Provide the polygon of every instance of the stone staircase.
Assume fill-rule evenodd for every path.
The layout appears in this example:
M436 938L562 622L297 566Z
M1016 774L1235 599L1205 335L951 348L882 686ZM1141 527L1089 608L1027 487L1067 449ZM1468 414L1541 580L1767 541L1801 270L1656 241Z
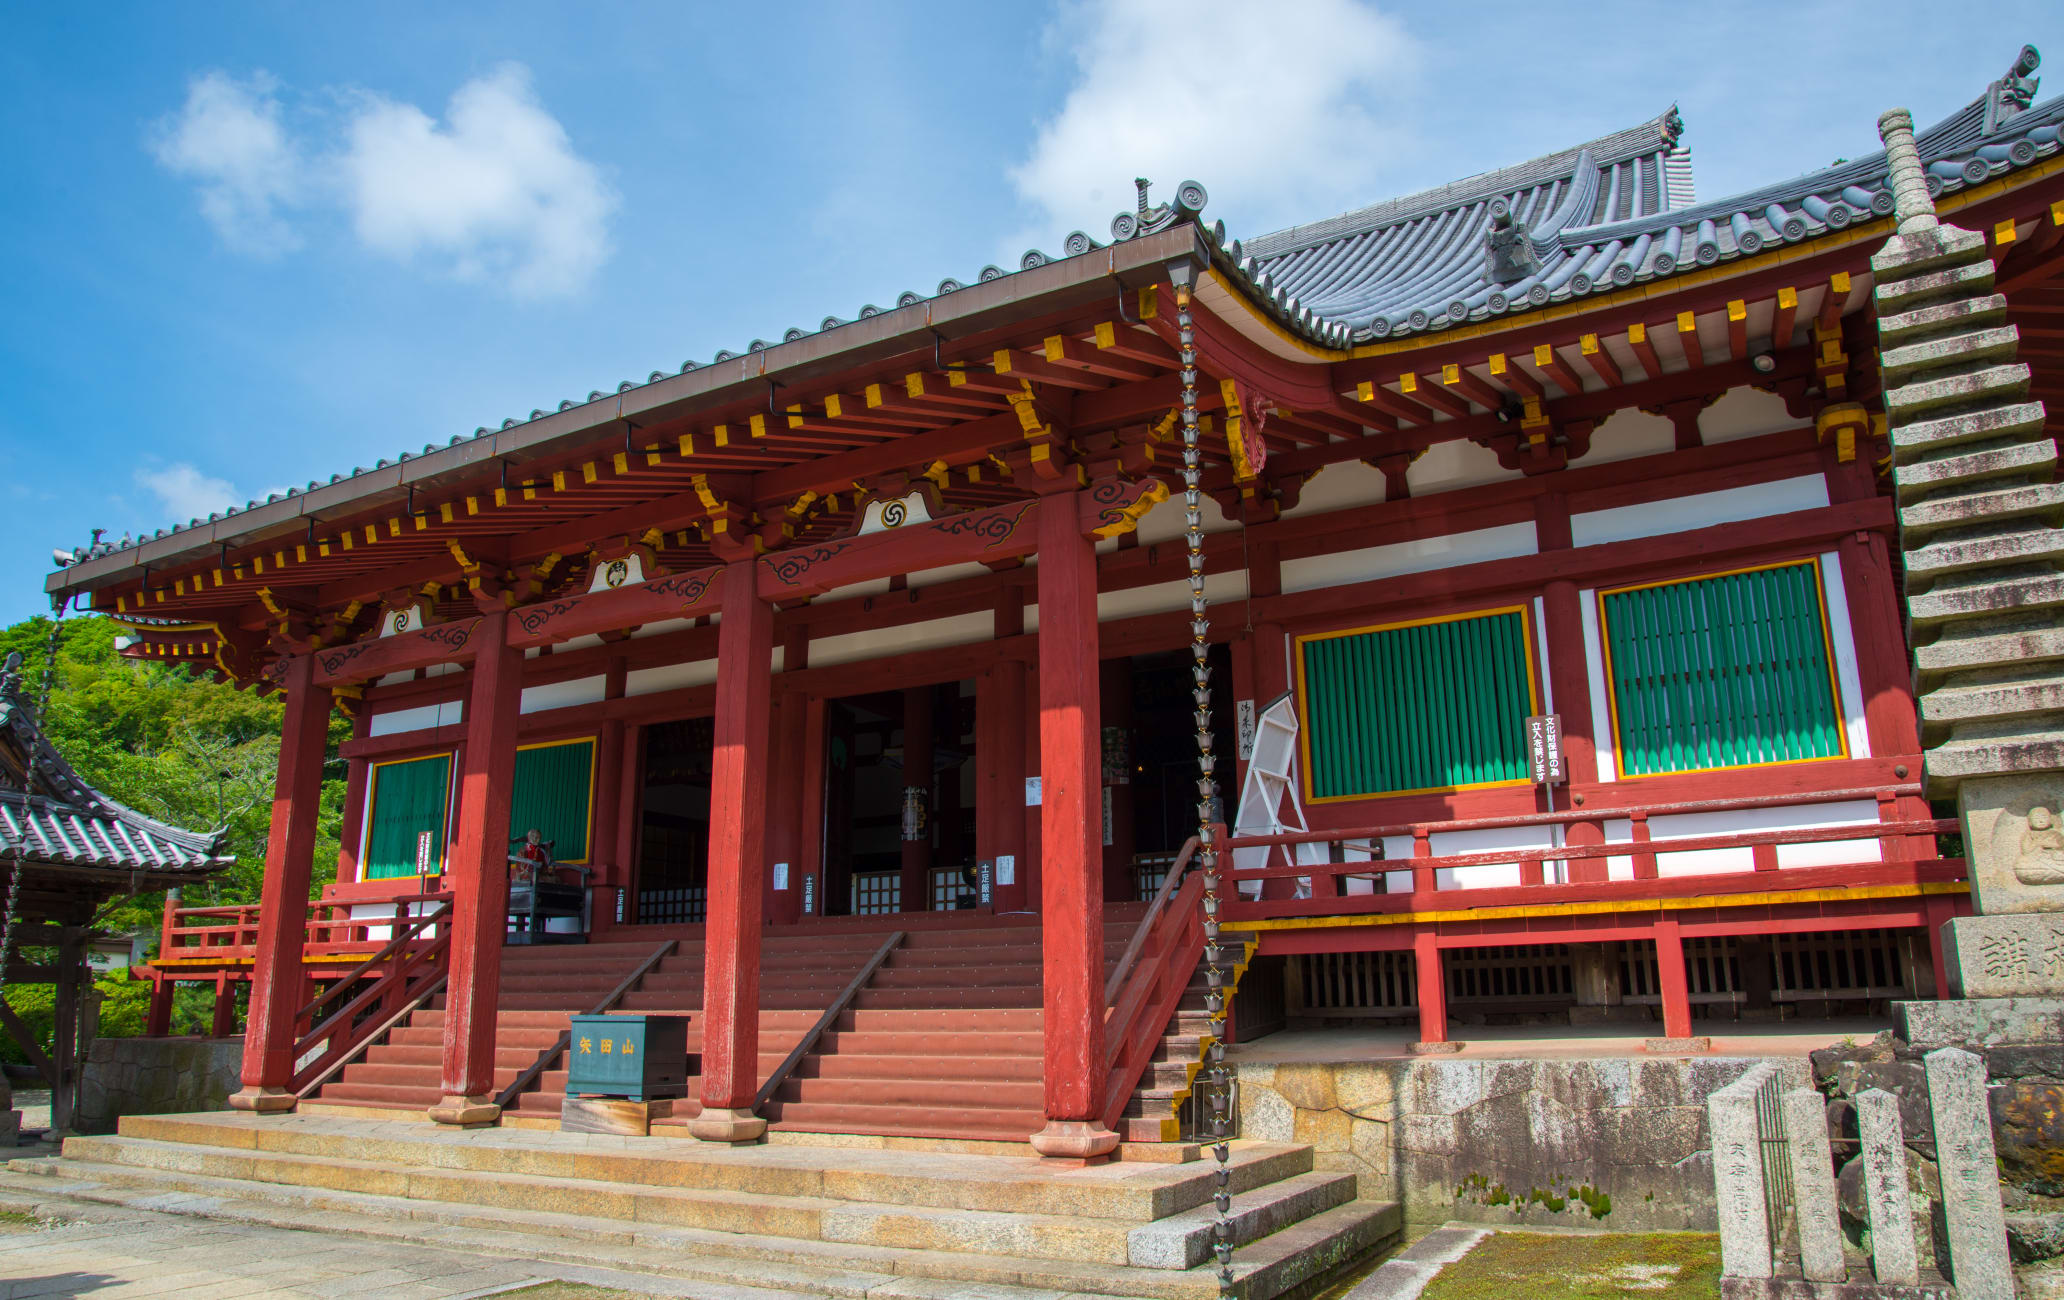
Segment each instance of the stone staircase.
M1214 1038L1206 1000L1208 963L1201 959L1150 1064L1133 1093L1119 1124L1121 1139L1128 1142L1176 1142L1182 1138L1182 1107L1187 1104ZM1260 942L1253 936L1227 932L1221 941L1226 950L1218 963L1225 1000L1228 1008Z
M419 1241L814 1296L982 1294L1002 1299L1055 1292L1202 1300L1219 1294L1209 1255L1214 1177L1210 1163L1132 1160L1058 1171L1033 1158L956 1152L930 1142L871 1149L797 1142L737 1148L664 1137L633 1139L506 1129L452 1130L424 1123L304 1114L213 1114L124 1118L119 1136L67 1138L62 1157L13 1160L5 1177L17 1185L41 1174L59 1194L193 1214ZM1398 1237L1397 1205L1357 1200L1354 1176L1315 1172L1309 1146L1237 1142L1231 1160L1238 1296L1259 1300L1306 1288Z
M1043 1125L1043 1014L1041 929L1034 923L991 923L953 927L935 924L911 930L762 1110L774 1131L1023 1143ZM567 1029L570 1015L594 1006L649 957L665 935L620 931L602 943L505 948L498 1012L495 1089L503 1090ZM761 959L760 1078L767 1079L893 930L896 918L883 917L878 928L831 928L767 933ZM440 998L392 1030L310 1099L311 1113L371 1117L417 1114L439 1100L444 1009ZM1129 1141L1174 1141L1174 1116L1202 1059L1203 982L1200 970L1125 1125ZM686 937L619 1002L618 1011L688 1015L687 1049L700 1052L704 947L696 936ZM563 1056L517 1096L504 1121L517 1126L555 1124L567 1077ZM1144 908L1111 905L1105 929L1105 970L1118 962ZM693 1077L689 1094L654 1130L680 1136L700 1109Z

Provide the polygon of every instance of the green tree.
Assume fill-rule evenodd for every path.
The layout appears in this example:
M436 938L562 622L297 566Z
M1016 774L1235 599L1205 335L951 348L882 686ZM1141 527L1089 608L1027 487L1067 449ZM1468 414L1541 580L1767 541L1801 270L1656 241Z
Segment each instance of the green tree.
M191 830L225 829L222 851L237 860L227 872L184 890L188 905L251 903L259 900L283 710L279 699L240 689L185 666L125 658L115 649L122 625L98 616L72 616L62 622L44 729L59 751L96 789L149 817ZM336 746L351 735L349 721L333 713L310 898L334 880L344 792L343 767ZM33 703L44 679L52 620L40 617L0 630L0 654L22 653L24 693ZM101 910L96 926L109 932L158 934L164 895L158 892L115 899ZM102 1034L140 1033L138 984L115 977L103 980ZM48 989L8 989L8 1002L22 1012L41 1004L41 1032L48 1036ZM0 1034L0 1054L19 1061L12 1044Z

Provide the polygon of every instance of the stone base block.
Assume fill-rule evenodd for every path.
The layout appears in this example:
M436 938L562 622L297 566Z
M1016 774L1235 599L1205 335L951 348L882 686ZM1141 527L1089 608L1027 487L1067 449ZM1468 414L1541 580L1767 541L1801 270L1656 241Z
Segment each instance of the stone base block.
M20 1143L20 1135L21 1113L17 1110L0 1111L0 1149L17 1147Z
M1711 1051L1712 1045L1710 1037L1704 1036L1686 1037L1654 1037L1643 1040L1641 1047L1643 1051L1653 1054L1669 1055L1703 1053Z
M474 1127L495 1124L500 1117L501 1109L490 1097L448 1095L427 1110L429 1117L438 1123L465 1127Z
M1203 1147L1200 1143L1180 1142L1146 1143L1142 1142L1121 1142L1115 1158L1122 1162L1171 1164L1195 1162L1202 1157Z
M1465 1045L1463 1041L1450 1041L1434 1042L1416 1041L1407 1044L1407 1052L1416 1055L1441 1055L1459 1053Z
M694 1118L689 1121L687 1127L691 1136L704 1141L739 1144L761 1141L766 1132L768 1122L749 1109L739 1108L705 1108Z
M1721 1279L1721 1300L1957 1300L1957 1291L1947 1283L1925 1282L1906 1284L1869 1281L1817 1282L1798 1277L1759 1279L1729 1276Z
M2064 998L2064 912L2027 912L1956 917L1943 926L1943 943L1951 993L1961 998Z
M560 1131L649 1137L652 1121L672 1116L673 1100L641 1101L608 1097L567 1096L563 1101L560 1122Z
M279 1113L293 1111L298 1104L297 1096L286 1088L247 1086L230 1096L227 1101L230 1108L258 1113Z
M1895 1034L1915 1048L1925 1051L1948 1045L1971 1049L2021 1045L2064 1047L2064 997L2039 998L1976 998L1892 1003Z
M1084 1161L1106 1157L1118 1147L1118 1135L1093 1121L1072 1121L1050 1120L1044 1128L1030 1138L1031 1145L1043 1157Z

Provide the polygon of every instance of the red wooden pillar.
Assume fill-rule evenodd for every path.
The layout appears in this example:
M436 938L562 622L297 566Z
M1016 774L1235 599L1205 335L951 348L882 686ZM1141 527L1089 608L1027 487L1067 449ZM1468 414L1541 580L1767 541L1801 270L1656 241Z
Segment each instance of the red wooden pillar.
M1670 1039L1688 1039L1693 1035L1687 977L1679 923L1666 919L1655 923L1654 934L1657 959L1658 987L1662 1004L1664 1037Z
M1041 1155L1081 1159L1101 1157L1115 1148L1118 1136L1103 1126L1101 1113L1105 1078L1100 726L1096 567L1093 543L1081 534L1076 496L1058 493L1038 503L1038 568L1043 942L1045 1127L1030 1140Z
M931 686L908 688L903 693L903 792L906 823L905 838L901 838L900 911L921 912L930 910L930 879L933 860L931 819L934 804L932 775L934 739L934 700ZM910 804L916 803L916 830L909 830Z
M229 979L226 974L217 974L215 981L211 1023L211 1037L219 1040L236 1036L236 984Z
M265 864L240 1091L228 1099L233 1108L256 1111L291 1111L297 1102L291 1090L296 1013L303 1004L302 952L308 915L308 896L320 803L324 751L333 692L314 683L314 657L303 653L285 659L286 703Z
M442 1099L427 1112L437 1122L462 1125L493 1123L500 1114L494 1099L494 1062L501 956L507 929L508 855L523 655L507 644L508 610L495 604L484 611L476 637L480 650L473 667L465 713L466 732L452 851L448 858L447 884L454 894L442 1061Z
M1412 1047L1416 1050L1438 1050L1448 1042L1444 973L1435 930L1430 926L1422 926L1415 932L1413 940L1416 974L1415 982L1420 1016L1420 1038Z
M341 884L359 880L359 864L370 762L363 758L348 760L346 786L339 833L339 850L335 880ZM361 713L361 720L368 715Z
M619 837L621 827L613 811L617 806L623 782L624 723L619 719L609 719L600 725L595 743L595 785L591 802L593 824L590 831L590 864L595 873L591 878L591 934L608 930L616 922L612 905L617 889L621 889L625 874Z
M1023 662L1013 659L997 662L977 680L977 859L992 864L992 902L998 912L1025 910L1025 864L1026 857L1024 775L1025 769L1024 707L1025 673Z
M640 816L644 777L644 728L626 721L621 730L618 791L610 813L616 820L615 843L619 860L617 880L623 895L622 914L630 924L640 920L636 913L636 884L642 841Z
M169 1035L175 985L171 980L159 977L153 980L144 1033L145 1037L164 1037Z
M709 836L701 1109L689 1132L707 1141L741 1142L759 1139L767 1124L752 1113L758 1085L759 982L771 692L772 609L756 592L757 562L749 559L729 562L723 574Z

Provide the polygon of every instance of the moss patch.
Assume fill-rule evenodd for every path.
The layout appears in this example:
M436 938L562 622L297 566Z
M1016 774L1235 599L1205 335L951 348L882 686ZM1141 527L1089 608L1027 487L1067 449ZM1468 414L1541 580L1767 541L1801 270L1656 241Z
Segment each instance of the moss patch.
M505 1296L517 1300L662 1300L652 1293L636 1292L569 1282L554 1281L510 1291L497 1293L498 1297Z
M1550 1234L1515 1231L1493 1233L1457 1262L1445 1266L1423 1292L1423 1300L1501 1300L1524 1295L1555 1296L1562 1300L1622 1300L1626 1297L1653 1297L1657 1300L1708 1300L1718 1293L1720 1268L1717 1235L1685 1233L1623 1234Z
M62 1221L51 1218L39 1217L31 1213L9 1210L0 1210L0 1235L38 1231L60 1226Z

